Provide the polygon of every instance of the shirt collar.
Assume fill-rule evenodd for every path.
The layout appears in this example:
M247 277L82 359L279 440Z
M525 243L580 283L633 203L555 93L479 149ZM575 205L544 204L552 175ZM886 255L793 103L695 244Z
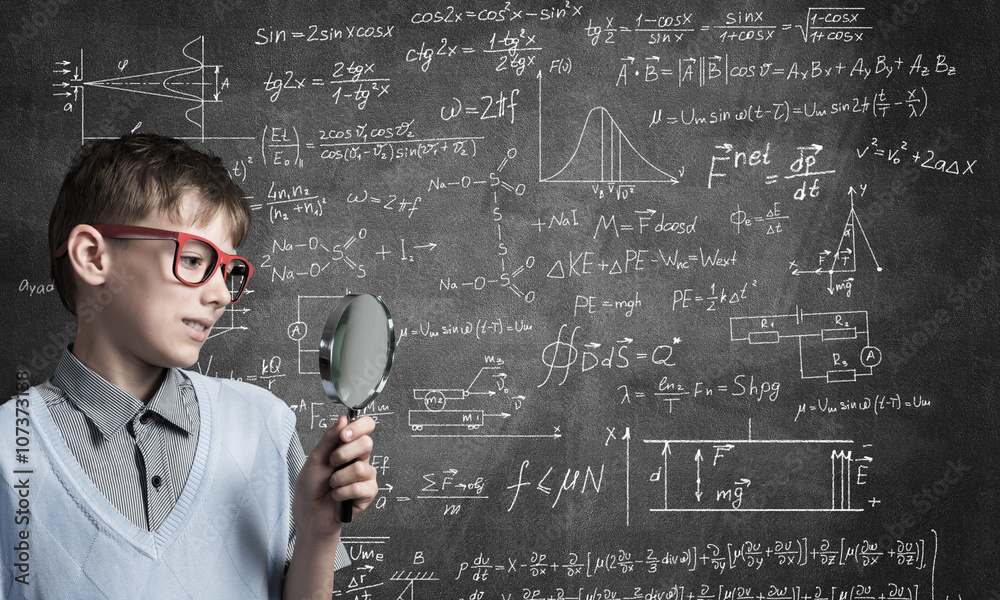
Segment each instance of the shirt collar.
M154 411L170 423L190 434L194 433L194 421L182 397L182 387L186 386L190 388L191 384L187 379L178 369L170 368L160 387L147 406L147 410Z
M153 412L189 434L193 433L194 423L182 401L180 387L186 378L176 369L169 369L162 383L146 406L138 399L109 382L80 362L67 348L63 353L51 381L65 393L78 410L94 423L105 438L112 436L144 409Z

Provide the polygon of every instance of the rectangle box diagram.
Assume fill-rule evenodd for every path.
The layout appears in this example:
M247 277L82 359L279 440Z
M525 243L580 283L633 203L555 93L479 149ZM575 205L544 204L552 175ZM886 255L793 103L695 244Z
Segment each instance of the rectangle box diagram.
M748 342L753 345L758 344L777 344L780 340L780 334L776 331L763 331L759 332L749 332L747 335Z
M466 410L409 410L409 425L413 431L420 431L425 427L462 427L472 430L481 428L484 423L484 411L477 409L470 409Z
M832 370L827 372L827 383L854 382L857 380L857 372L851 368L847 370Z
M857 339L857 328L850 328L828 329L822 329L821 336L822 341L849 340Z
M414 400L422 400L425 410L415 409L409 410L409 424L412 431L422 431L424 427L437 428L463 427L469 430L475 430L484 426L485 412L481 409L446 409L448 401L460 400L469 396L465 389L453 389L442 388L438 389L413 389Z

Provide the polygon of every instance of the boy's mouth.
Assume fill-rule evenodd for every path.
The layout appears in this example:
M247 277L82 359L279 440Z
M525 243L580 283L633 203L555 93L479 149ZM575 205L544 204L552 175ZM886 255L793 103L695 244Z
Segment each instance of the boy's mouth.
M184 320L183 321L184 324L198 331L205 331L209 327L196 321Z

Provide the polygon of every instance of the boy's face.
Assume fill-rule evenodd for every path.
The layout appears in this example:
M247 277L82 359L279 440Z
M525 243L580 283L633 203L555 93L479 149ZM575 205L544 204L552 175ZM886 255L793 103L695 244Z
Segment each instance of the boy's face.
M109 337L110 347L126 361L140 367L188 367L197 362L200 350L216 320L223 314L230 301L230 293L219 268L207 282L197 288L178 281L173 272L175 242L171 240L127 240L112 247L114 267L124 283L120 291L102 313L103 327ZM181 199L181 222L162 215L150 216L135 225L185 232L208 239L225 252L236 253L230 242L229 221L220 213L204 226L193 225L193 220L201 201L198 192L187 192Z

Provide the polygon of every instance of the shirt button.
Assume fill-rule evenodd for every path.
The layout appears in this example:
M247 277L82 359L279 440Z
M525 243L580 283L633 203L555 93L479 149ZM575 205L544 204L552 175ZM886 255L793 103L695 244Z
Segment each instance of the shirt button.
M154 487L155 488L159 488L162 482L161 476L155 475L151 478L151 482Z
M147 412L142 415L139 420L141 424L147 424L152 418L152 414Z

